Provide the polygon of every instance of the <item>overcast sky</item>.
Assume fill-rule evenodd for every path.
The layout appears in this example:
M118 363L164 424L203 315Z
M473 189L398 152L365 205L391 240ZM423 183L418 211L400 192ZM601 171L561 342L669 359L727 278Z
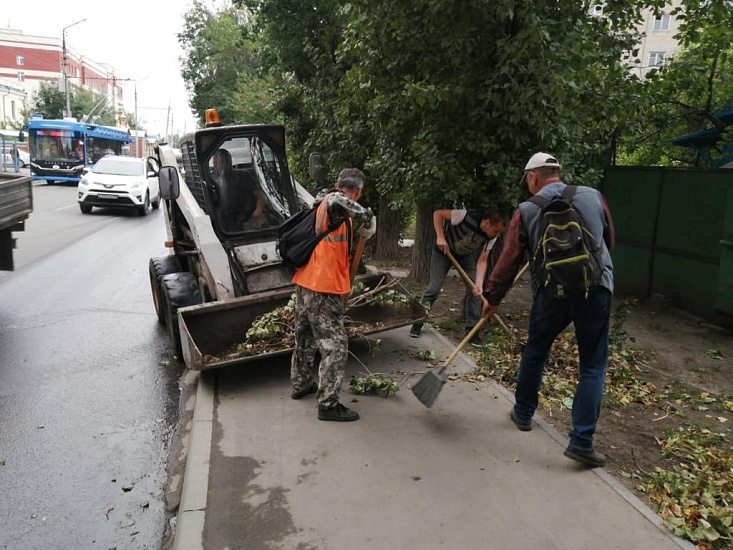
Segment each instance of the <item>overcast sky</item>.
M114 66L118 78L131 80L123 83L125 110L135 114L135 85L137 85L137 114L148 131L154 134L164 135L170 102L174 134L195 129L195 119L188 106L188 98L180 72L180 60L181 52L176 36L183 29L183 14L191 7L191 0L129 0L119 3L102 2L98 0L76 0L65 2L46 0L2 0L0 11L0 26L20 30L26 35L36 35L62 38L63 28L85 18L86 20L65 30L67 46L97 62Z

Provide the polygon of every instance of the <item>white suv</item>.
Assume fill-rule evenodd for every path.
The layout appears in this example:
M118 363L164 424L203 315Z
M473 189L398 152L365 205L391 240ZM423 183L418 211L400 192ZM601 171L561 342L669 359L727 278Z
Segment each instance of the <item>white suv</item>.
M128 207L135 208L140 216L146 215L151 207L157 209L160 205L160 193L158 177L159 165L153 157L143 158L127 157L108 155L101 159L89 170L85 170L83 176L78 185L78 200L81 212L86 214L91 213L93 207Z

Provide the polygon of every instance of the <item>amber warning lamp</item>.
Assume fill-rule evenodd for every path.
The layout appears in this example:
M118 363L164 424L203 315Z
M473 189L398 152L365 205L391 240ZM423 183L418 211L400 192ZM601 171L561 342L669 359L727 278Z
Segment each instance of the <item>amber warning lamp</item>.
M205 126L210 127L221 126L221 122L218 113L217 109L207 109L205 112Z

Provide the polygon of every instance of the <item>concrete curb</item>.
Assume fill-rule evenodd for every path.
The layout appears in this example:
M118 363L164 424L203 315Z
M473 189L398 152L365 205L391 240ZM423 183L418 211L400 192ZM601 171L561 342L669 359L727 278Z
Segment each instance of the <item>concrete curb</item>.
M181 499L174 537L173 550L203 550L203 538L208 489L214 406L214 388L211 378L200 372L197 384L190 440L185 469Z
M664 524L660 517L643 502L602 468L595 468L591 471L607 484L620 496L656 527L666 536L683 550L696 550L695 545L674 535ZM564 449L567 445L568 438L559 433L555 428L540 417L534 417L533 421ZM493 389L508 399L512 404L516 400L511 392L493 380L486 380ZM431 330L447 347L454 347L453 343L442 334L433 328L426 325L425 329ZM462 352L463 360L470 364L474 369L479 367L470 355Z

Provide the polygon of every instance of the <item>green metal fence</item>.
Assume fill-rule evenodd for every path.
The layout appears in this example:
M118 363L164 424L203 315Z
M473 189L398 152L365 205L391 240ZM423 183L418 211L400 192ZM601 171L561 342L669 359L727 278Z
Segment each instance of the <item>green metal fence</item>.
M613 253L616 287L619 293L643 298L655 294L662 294L674 300L684 309L716 322L733 324L733 170L719 169L685 169L626 167L607 168L601 187L611 209L617 231L617 244Z

